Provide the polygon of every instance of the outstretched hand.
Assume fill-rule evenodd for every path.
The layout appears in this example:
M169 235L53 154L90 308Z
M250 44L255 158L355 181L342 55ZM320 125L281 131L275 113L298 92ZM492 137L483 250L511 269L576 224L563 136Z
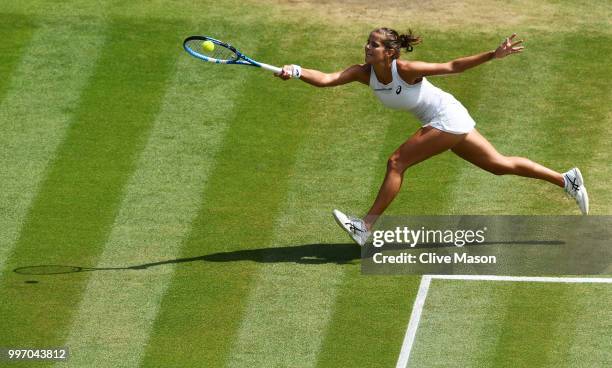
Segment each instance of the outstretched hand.
M273 74L276 76L284 80L287 80L292 78L293 70L293 66L291 65L284 65L280 74Z
M524 48L524 46L515 47L523 42L523 40L519 40L515 42L512 42L516 35L514 32L510 37L505 38L501 44L495 51L495 58L502 58L508 55L521 52Z

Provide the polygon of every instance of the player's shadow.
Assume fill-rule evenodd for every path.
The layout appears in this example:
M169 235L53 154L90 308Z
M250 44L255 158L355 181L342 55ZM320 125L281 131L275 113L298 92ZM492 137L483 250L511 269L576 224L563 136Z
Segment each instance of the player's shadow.
M348 264L361 258L361 248L354 244L306 244L306 245L252 249L239 250L215 253L192 258L177 259L168 261L148 264L143 266L148 267L168 263L179 263L196 261L217 262L227 262L250 261L260 263L287 263L310 264L325 264L329 263L340 264Z
M89 271L136 270L144 270L152 267L175 264L198 262L235 262L248 261L260 263L272 263L321 264L357 264L360 258L369 257L380 248L369 247L363 248L352 243L348 244L310 244L294 246L276 247L238 250L208 254L199 256L173 259L136 265L120 267L88 268L74 266L52 265L41 265L20 267L13 270L16 274L43 275L60 274ZM466 247L500 245L543 245L547 246L562 245L564 241L544 241L528 240L526 241L486 242L478 244L466 244ZM428 244L414 247L428 249L456 247L452 244ZM406 249L413 248L406 244L386 244L385 249Z
M209 262L224 262L251 261L261 263L273 263L290 262L304 264L322 264L326 263L347 264L364 257L370 257L381 249L370 246L362 248L353 243L349 244L312 244L296 246L276 247L233 251L209 254L197 258ZM470 247L502 245L508 246L517 245L540 245L549 246L566 244L562 241L556 241L527 240L523 241L484 242L479 244L465 244L466 248ZM384 249L393 249L397 250L408 249L426 249L457 248L453 243L430 243L413 247L406 244L386 244ZM175 260L176 264L182 260Z

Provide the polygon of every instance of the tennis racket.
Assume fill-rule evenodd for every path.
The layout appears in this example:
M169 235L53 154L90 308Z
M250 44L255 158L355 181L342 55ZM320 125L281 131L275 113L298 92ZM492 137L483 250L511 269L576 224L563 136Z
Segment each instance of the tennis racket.
M243 54L231 45L210 37L204 36L190 36L184 40L183 44L184 50L192 56L205 61L217 64L228 64L245 65L263 68L264 69L279 74L282 70L281 68L256 61ZM209 41L214 44L214 49L210 51L205 49L204 42Z

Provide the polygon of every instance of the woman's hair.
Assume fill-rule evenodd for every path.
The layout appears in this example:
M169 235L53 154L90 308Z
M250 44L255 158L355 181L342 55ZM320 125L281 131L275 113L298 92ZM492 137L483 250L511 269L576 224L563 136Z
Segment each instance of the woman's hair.
M409 52L413 51L413 45L419 44L423 39L419 36L414 35L410 29L409 30L408 34L400 34L396 31L392 29L384 27L380 27L371 32L374 33L380 33L383 37L383 43L386 48L396 50L396 58L399 57L400 52L401 48L405 48Z

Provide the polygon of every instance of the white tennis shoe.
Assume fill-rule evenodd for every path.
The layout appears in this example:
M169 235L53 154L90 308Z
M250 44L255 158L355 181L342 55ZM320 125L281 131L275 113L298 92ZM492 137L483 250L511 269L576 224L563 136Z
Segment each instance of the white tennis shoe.
M589 211L589 200L586 188L585 187L583 178L579 169L577 168L573 168L563 174L565 183L565 187L564 189L567 194L576 201L583 215L587 215Z
M358 218L346 216L346 215L338 210L334 209L332 213L336 221L341 228L348 233L351 238L359 245L361 246L365 245L371 235L371 231L368 231L364 221Z

